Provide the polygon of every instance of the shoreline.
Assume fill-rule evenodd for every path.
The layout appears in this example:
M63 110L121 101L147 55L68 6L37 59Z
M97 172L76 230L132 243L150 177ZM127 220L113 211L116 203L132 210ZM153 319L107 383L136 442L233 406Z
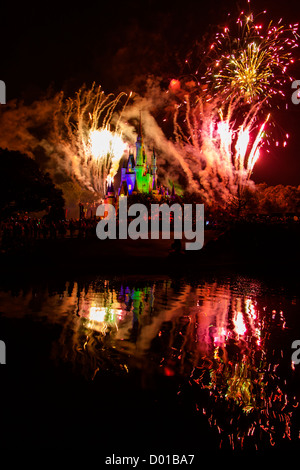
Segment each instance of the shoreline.
M106 273L166 273L185 270L190 271L202 269L235 268L241 267L258 268L290 267L299 266L300 260L299 242L300 238L300 224L257 224L238 223L224 230L218 229L205 230L204 247L197 251L186 251L182 249L180 253L171 253L171 246L174 240L150 240L130 240L100 240L96 237L80 238L69 238L39 239L29 240L27 244L7 252L1 252L0 257L1 266L7 272L17 272L37 270L41 272L48 271L78 271L85 270L91 272ZM182 248L186 240L182 238Z

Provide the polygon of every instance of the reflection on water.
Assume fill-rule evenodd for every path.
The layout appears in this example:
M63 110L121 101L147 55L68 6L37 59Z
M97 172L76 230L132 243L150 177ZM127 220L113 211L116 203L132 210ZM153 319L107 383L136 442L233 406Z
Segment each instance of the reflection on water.
M69 282L59 287L36 287L16 292L0 291L0 300L3 313L11 318L22 318L27 316L32 321L41 321L47 325L56 324L60 326L58 337L52 344L51 360L58 365L62 360L68 363L88 380L92 381L104 371L130 376L132 370L141 368L144 379L141 385L147 388L157 374L166 377L179 377L178 399L185 400L186 386L192 387L196 413L206 417L208 426L212 429L219 447L244 448L279 445L284 440L298 440L300 431L293 417L298 406L299 390L295 385L295 377L299 377L299 373L291 363L291 334L286 316L293 315L299 304L299 298L284 299L279 293L266 292L261 282L246 278L228 279L188 283L183 280L164 279L150 282L118 279L110 280L97 279L90 282Z

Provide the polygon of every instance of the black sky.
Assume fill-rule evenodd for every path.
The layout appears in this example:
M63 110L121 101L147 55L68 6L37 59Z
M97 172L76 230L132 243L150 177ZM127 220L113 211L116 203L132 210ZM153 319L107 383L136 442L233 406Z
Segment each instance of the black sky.
M247 1L197 0L147 0L103 1L26 3L20 4L6 2L2 7L0 37L1 43L1 58L0 79L5 81L7 89L7 99L24 99L26 103L37 99L50 87L55 91L63 90L72 95L84 82L90 85L94 80L107 92L116 92L130 88L145 74L159 75L167 80L180 75L183 69L184 59L197 41L214 25L225 22L229 11L234 18L239 10L248 8ZM278 133L290 133L289 145L284 148L273 147L270 153L263 152L255 168L254 179L258 182L265 181L270 184L300 184L300 153L298 149L298 138L300 118L300 105L295 106L287 95L288 109L276 114ZM278 20L281 16L286 24L298 22L300 18L300 2L290 1L275 3L269 0L263 1L251 1L251 9L258 13L267 8L270 19ZM300 79L300 67L295 67L296 79Z

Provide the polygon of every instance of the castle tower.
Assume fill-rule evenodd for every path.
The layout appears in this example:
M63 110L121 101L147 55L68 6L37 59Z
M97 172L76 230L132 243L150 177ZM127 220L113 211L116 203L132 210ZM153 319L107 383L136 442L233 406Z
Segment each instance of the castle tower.
M116 199L115 195L115 191L114 186L112 180L108 185L105 197L105 203L107 204L111 204L115 205Z
M121 184L120 191L119 190L119 195L120 197L125 196L129 195L128 194L128 187L125 179Z
M152 183L152 189L155 190L156 190L157 186L157 168L156 157L154 147L153 150L151 160L151 165Z
M142 133L141 120L140 121L139 126L139 130L136 142L136 166L143 166L144 162L144 155L145 155L143 139Z
M173 201L175 198L175 189L174 182L172 185L171 198Z
M115 191L112 179L111 181L108 185L104 201L105 204L111 204L115 206L116 206L116 200ZM104 217L107 217L108 213L106 210L104 213Z
M136 163L135 168L137 188L139 192L149 192L149 181L147 185L147 179L149 179L147 172L147 164L144 146L142 132L141 122L140 120L138 134L136 142Z
M136 144L136 157L131 152L126 163L125 160L121 169L121 180L118 195L130 195L133 193L151 193L158 194L157 179L157 164L154 149L151 158L151 164L147 162L147 157L145 153L142 131L141 121L140 120Z
M132 193L134 194L138 194L138 192L137 179L135 179L135 182L134 187Z
M126 182L128 190L128 194L130 195L132 193L136 183L136 172L135 167L136 167L133 154L130 154L129 156L126 173Z
M121 170L121 186L124 181L126 181L126 174L128 163L128 161L124 160L123 163Z

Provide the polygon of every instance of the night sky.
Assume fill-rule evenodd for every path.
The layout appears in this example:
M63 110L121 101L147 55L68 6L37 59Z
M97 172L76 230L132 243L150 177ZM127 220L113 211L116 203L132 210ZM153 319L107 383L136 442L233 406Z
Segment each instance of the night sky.
M149 74L161 77L167 81L184 73L184 60L194 46L215 24L225 24L228 12L234 17L242 9L248 9L247 2L212 0L206 1L127 0L123 2L100 1L96 2L43 2L37 3L25 2L20 5L8 2L1 6L1 79L5 81L7 89L7 100L22 99L29 103L39 98L48 90L58 91L62 89L68 94L72 94L85 82L88 86L94 81L108 93L132 89L138 92L142 78ZM300 106L293 105L290 99L292 92L287 90L288 111L283 103L282 112L270 110L277 124L277 133L290 133L289 145L285 148L273 147L269 154L264 151L256 165L253 178L257 182L266 182L270 184L300 184L300 153L298 149L300 114ZM300 18L300 2L283 2L261 1L251 1L251 10L257 13L267 9L269 17L278 20L281 16L285 24L298 22ZM300 80L300 67L296 64L293 76Z

